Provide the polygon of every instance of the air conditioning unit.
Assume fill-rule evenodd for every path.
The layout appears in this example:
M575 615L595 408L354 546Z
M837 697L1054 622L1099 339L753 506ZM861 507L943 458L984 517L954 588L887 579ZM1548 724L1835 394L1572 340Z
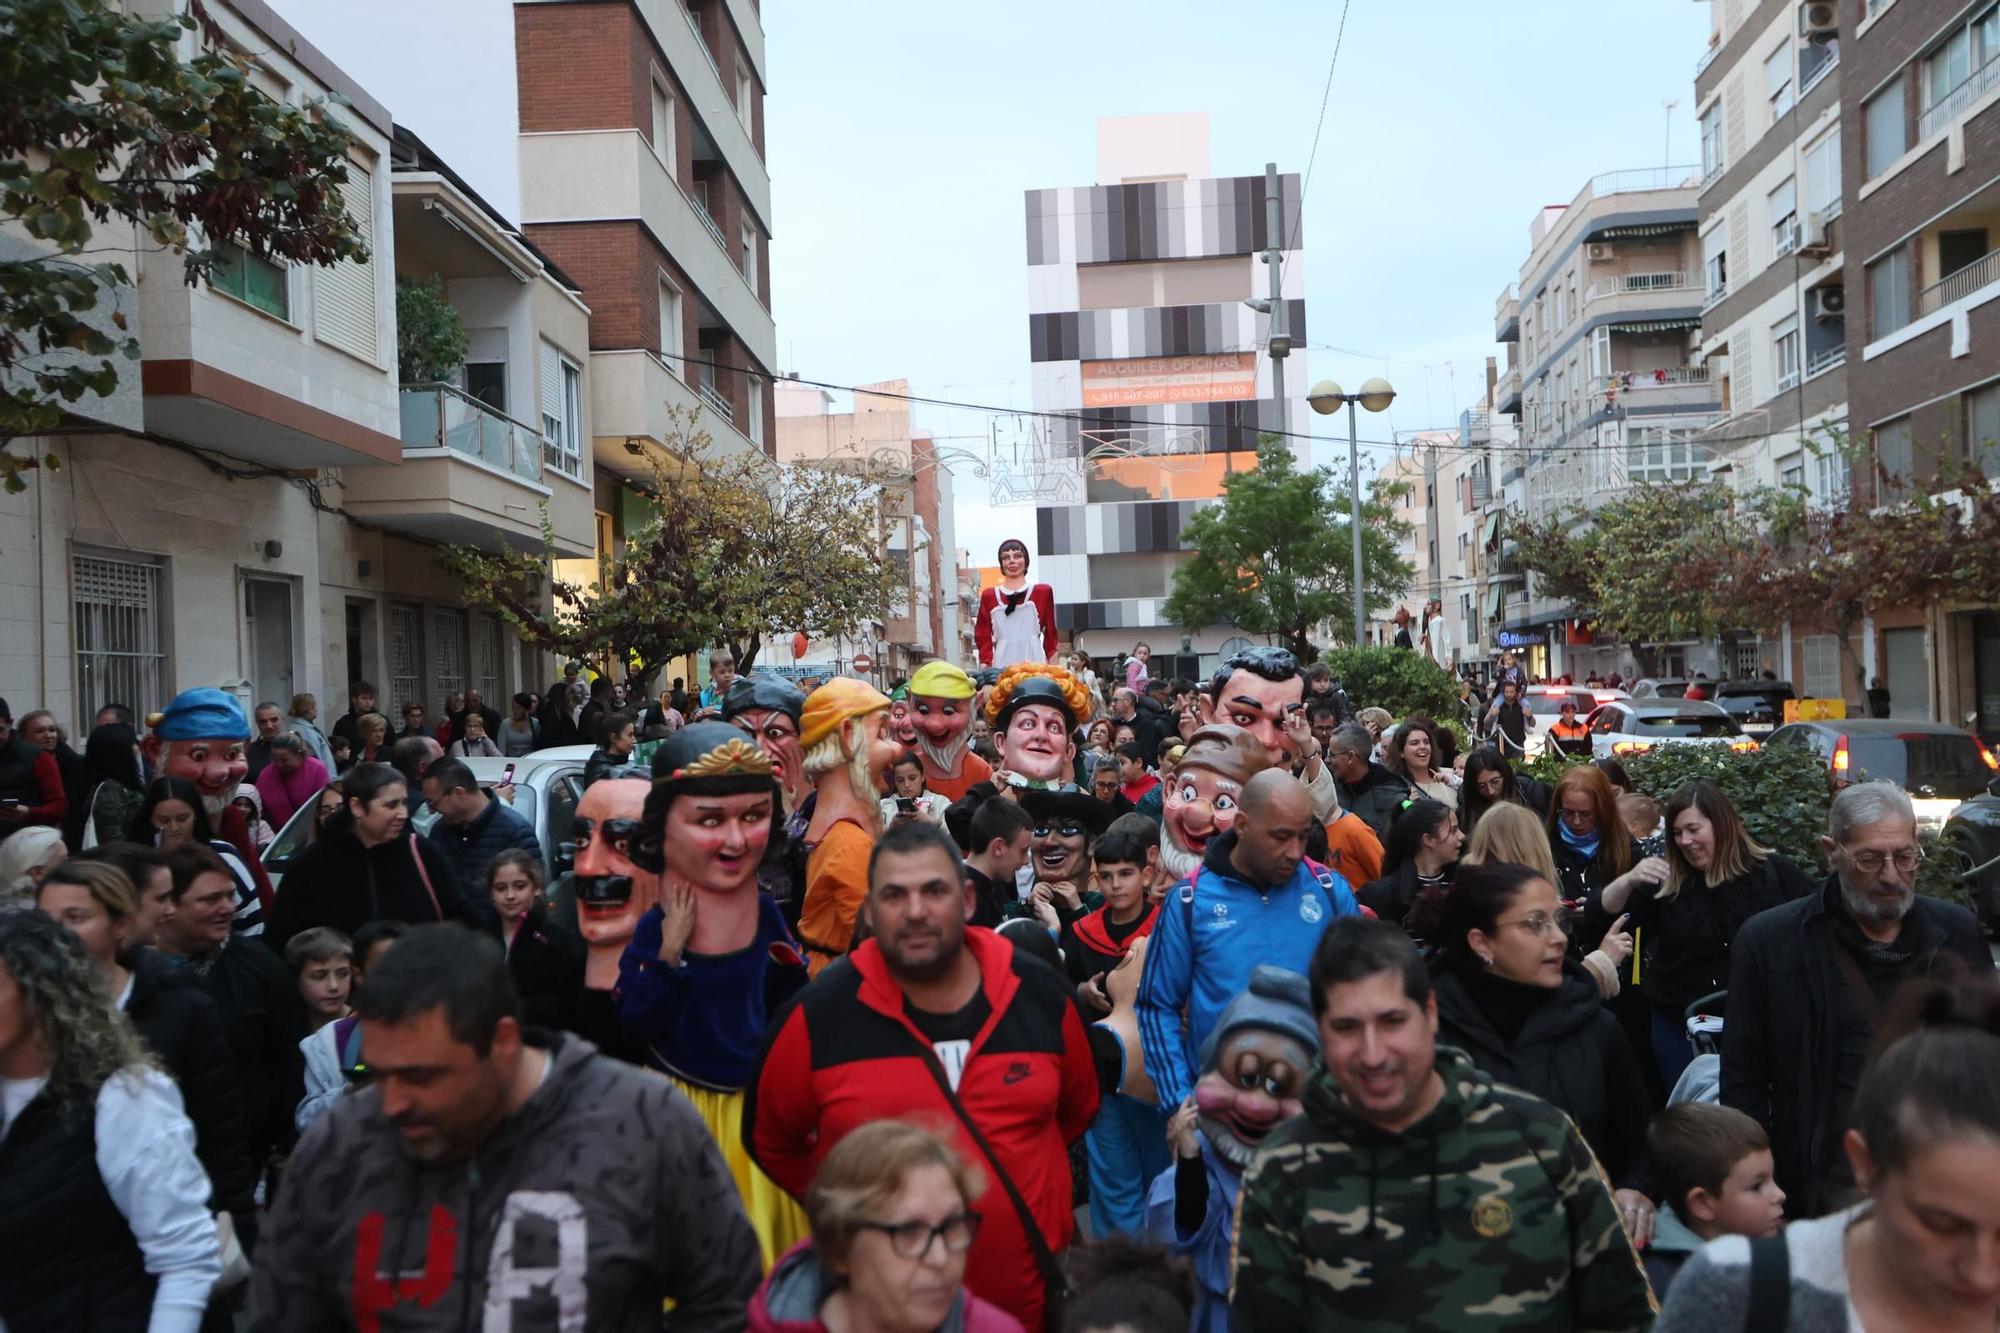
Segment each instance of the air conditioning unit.
M1810 212L1805 215L1799 250L1802 255L1825 257L1832 251L1828 231L1828 218L1821 212Z
M1814 0L1804 6L1801 17L1802 35L1813 41L1824 42L1838 37L1838 5L1832 0Z
M1845 302L1845 290L1843 285L1832 285L1815 288L1811 291L1813 316L1822 322L1844 318Z
M1609 262L1614 258L1615 251L1613 245L1606 243L1592 243L1587 248L1587 258L1592 263Z

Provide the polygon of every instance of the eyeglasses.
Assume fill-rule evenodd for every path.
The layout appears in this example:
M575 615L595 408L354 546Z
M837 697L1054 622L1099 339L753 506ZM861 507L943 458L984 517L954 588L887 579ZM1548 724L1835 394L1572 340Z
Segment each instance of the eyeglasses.
M862 1229L879 1231L888 1234L893 1251L902 1258L918 1259L929 1253L934 1240L942 1239L947 1252L953 1254L965 1253L975 1242L981 1220L981 1213L968 1210L953 1215L936 1225L921 1221L894 1223L862 1221L857 1224Z
M1921 847L1906 847L1889 854L1878 852L1847 853L1847 859L1857 869L1868 874L1880 874L1887 864L1893 863L1897 870L1904 873L1914 872L1927 857Z
M1517 921L1496 922L1496 929L1508 926L1519 926L1538 936L1548 935L1552 928L1559 933L1567 934L1573 921L1573 914L1568 908L1559 908L1554 914L1537 911Z
M1079 822L1065 821L1056 825L1036 824L1033 830L1034 837L1043 838L1053 835L1065 839L1084 836L1087 831Z
M1558 812L1559 816L1564 822L1574 825L1585 825L1595 822L1598 818L1598 812L1594 809L1580 811L1567 809L1563 809Z
M641 821L625 818L610 818L597 823L583 819L574 820L572 828L576 844L579 848L589 846L594 836L602 835L617 854L629 856L630 847L641 831Z

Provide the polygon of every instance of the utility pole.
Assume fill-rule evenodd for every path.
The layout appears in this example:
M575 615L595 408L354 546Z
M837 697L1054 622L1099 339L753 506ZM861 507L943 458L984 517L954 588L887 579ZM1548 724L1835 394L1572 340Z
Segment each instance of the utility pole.
M1267 163L1265 175L1267 244L1263 257L1269 273L1269 309L1268 350L1272 365L1273 394L1276 406L1276 431L1289 449L1288 426L1288 407L1284 387L1284 360L1289 351L1286 313L1281 288L1282 230L1282 211L1278 170L1275 163Z
M1364 647L1366 601L1363 580L1363 559L1361 501L1359 490L1356 397L1346 401L1349 419L1349 450L1351 570L1354 629L1354 646L1358 649Z

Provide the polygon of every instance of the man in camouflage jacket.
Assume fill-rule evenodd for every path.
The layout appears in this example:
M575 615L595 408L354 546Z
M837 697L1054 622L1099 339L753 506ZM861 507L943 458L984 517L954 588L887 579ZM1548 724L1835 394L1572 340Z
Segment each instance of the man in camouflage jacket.
M1237 1220L1231 1310L1234 1328L1367 1333L1413 1330L1646 1330L1652 1326L1655 1304L1598 1165L1577 1129L1561 1111L1525 1093L1491 1082L1462 1051L1436 1045L1436 1009L1423 966L1407 935L1387 922L1341 917L1325 933L1313 958L1311 982L1323 1049L1303 1092L1304 1113L1271 1133L1244 1181Z

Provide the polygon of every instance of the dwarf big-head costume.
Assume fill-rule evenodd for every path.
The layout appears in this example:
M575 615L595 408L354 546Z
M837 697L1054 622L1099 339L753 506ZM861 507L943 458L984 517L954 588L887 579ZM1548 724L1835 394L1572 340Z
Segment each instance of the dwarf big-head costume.
M867 863L881 825L878 794L901 748L885 734L890 700L873 686L851 677L838 677L817 688L808 698L802 715L801 740L805 750L804 771L814 785L816 798L813 818L807 830L808 852L805 894L798 923L799 938L808 951L814 974L849 949L857 916L867 892Z
M1272 765L1269 753L1249 730L1231 725L1207 725L1196 731L1183 748L1171 781L1163 792L1161 863L1177 880L1195 872L1211 839L1233 829L1242 789L1251 776Z
M588 946L586 984L591 990L610 991L616 983L619 958L640 915L658 900L659 874L641 865L633 855L638 849L651 784L638 777L594 781L584 792L576 808L571 832L576 846L575 872L579 931Z
M1248 988L1227 1006L1201 1049L1202 1072L1194 1093L1201 1131L1218 1154L1240 1171L1246 1168L1271 1129L1302 1111L1300 1098L1308 1070L1320 1047L1307 978L1266 964L1253 968Z
M236 697L215 687L185 690L174 698L163 712L150 715L142 747L149 773L186 780L198 789L211 822L220 818L246 777L248 765L245 749L252 727Z
M1001 755L1003 768L1021 785L1045 787L1071 787L1075 747L1071 733L1090 709L1089 688L1063 667L1041 663L1020 663L1003 671L987 695L986 709Z
M974 716L976 687L971 677L957 665L935 659L920 666L908 681L908 700L915 730L915 747L923 762L928 790L948 800L958 800L973 785L990 777L990 768L981 757L970 753L970 728Z

